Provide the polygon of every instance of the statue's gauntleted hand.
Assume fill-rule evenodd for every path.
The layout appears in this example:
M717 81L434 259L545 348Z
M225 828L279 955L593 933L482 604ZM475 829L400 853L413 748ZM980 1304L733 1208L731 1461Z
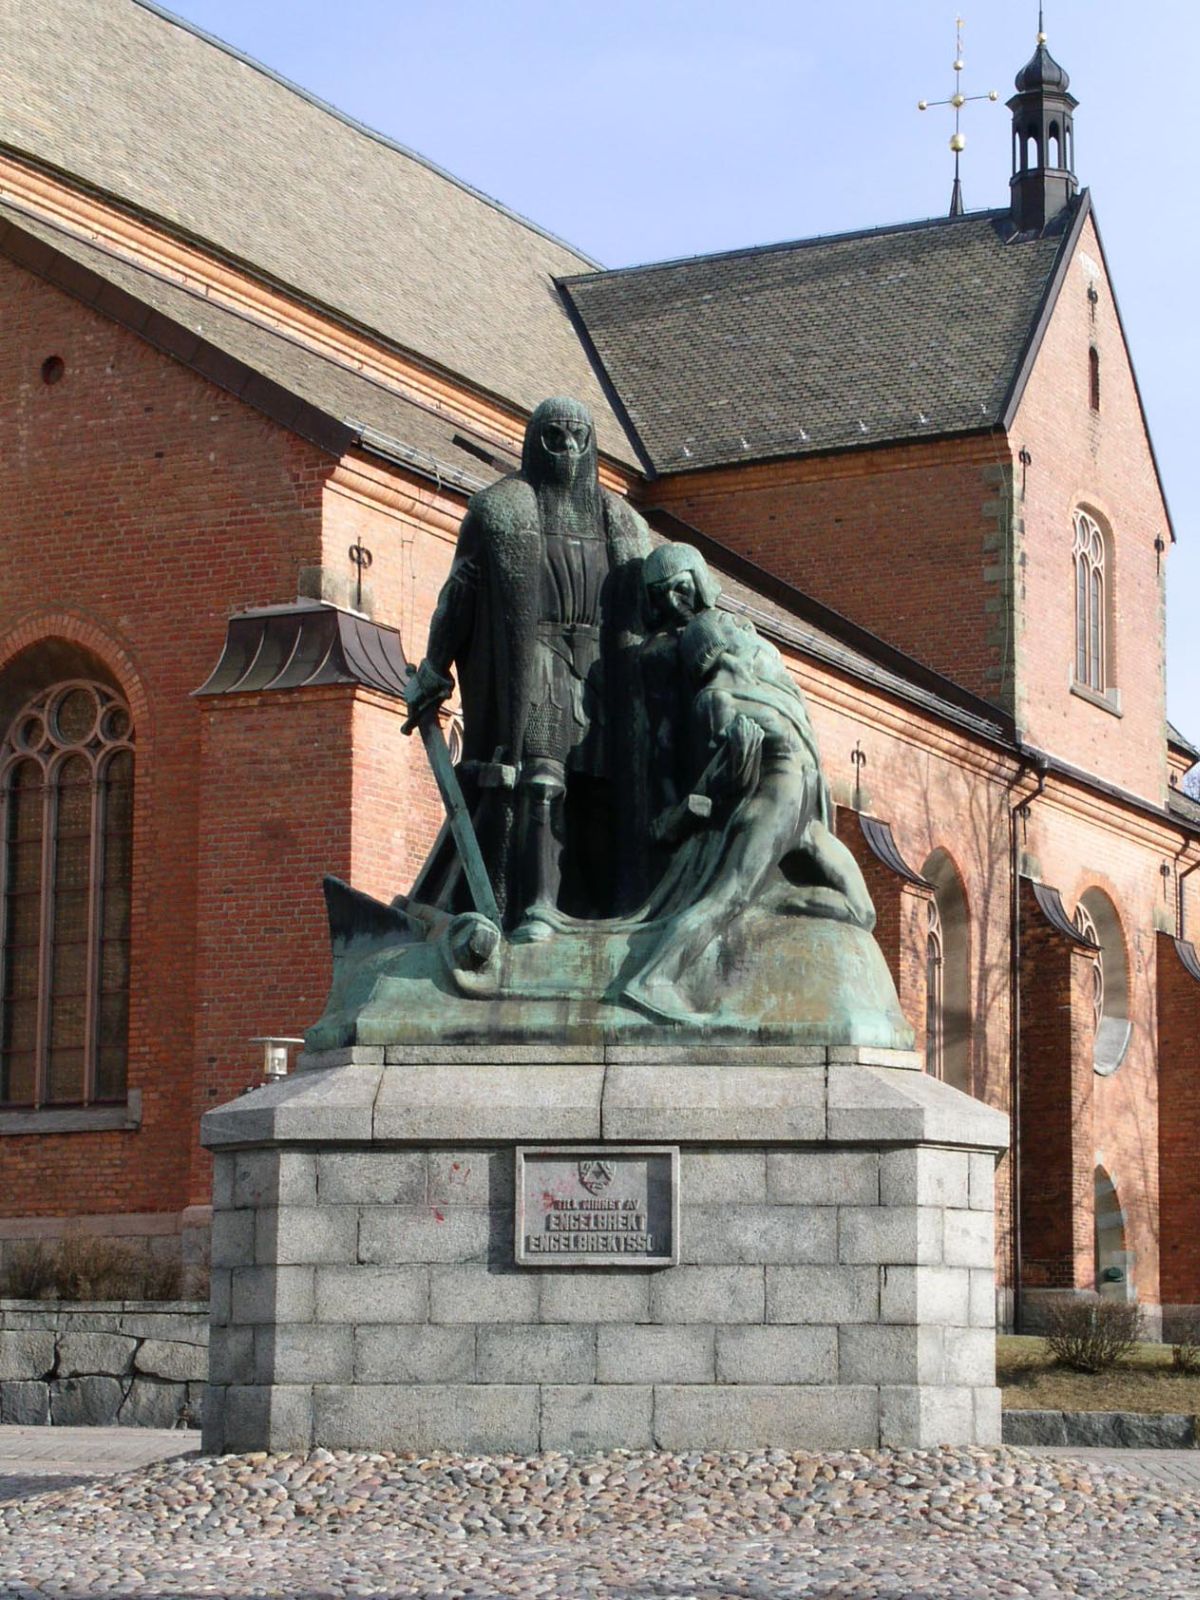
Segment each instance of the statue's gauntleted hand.
M426 658L411 672L404 689L404 696L409 715L406 730L417 724L431 707L435 707L449 697L454 688L453 679L441 673Z

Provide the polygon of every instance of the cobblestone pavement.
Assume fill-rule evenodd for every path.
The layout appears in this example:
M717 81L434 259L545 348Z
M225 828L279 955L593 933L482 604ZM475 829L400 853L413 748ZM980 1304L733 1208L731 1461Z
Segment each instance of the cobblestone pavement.
M0 1472L29 1468L25 1495L0 1505L0 1595L6 1600L162 1600L179 1597L425 1597L560 1596L602 1600L917 1600L1072 1596L1200 1600L1200 1490L1169 1481L1172 1462L1117 1464L1117 1453L1041 1450L719 1454L615 1453L599 1457L412 1457L316 1451L308 1455L168 1459L45 1493L46 1473L91 1474L128 1450L141 1459L192 1444L179 1434L67 1441L12 1439L0 1429Z

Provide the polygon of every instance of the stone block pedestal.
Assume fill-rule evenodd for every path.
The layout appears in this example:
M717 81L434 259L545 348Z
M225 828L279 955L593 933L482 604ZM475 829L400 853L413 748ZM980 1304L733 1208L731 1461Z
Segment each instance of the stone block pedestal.
M922 1073L910 1053L841 1049L612 1049L565 1061L530 1048L490 1062L479 1052L357 1049L305 1060L302 1072L206 1115L203 1136L215 1157L209 1388L204 1411L205 1450L328 1448L485 1451L902 1447L1000 1443L1000 1396L994 1381L994 1161L1008 1141L1005 1117ZM678 1148L678 1265L516 1264L516 1149L544 1145Z

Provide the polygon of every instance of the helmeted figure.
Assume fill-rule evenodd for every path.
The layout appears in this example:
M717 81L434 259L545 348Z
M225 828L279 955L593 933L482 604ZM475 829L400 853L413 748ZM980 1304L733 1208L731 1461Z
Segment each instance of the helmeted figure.
M645 523L623 500L600 487L593 420L580 402L556 397L537 406L525 433L521 470L473 496L461 526L455 558L432 620L426 656L410 683L407 699L414 718L452 693L454 669L461 688L465 740L459 774L504 921L518 939L540 939L552 930L542 914L558 907L565 872L575 913L601 916L638 892L636 864L628 853L611 869L622 840L640 839L640 829L621 827L613 812L621 791L636 793L627 783L612 785L615 767L607 705L622 706L622 745L630 748L628 714L637 697L636 647L640 636L640 566L650 547ZM456 855L442 840L413 887L412 899L457 910L469 906Z

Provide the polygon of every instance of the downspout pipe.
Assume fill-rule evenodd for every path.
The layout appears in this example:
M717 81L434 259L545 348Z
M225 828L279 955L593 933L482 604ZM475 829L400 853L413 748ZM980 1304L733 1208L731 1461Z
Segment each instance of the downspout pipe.
M1010 809L1010 1147L1012 1256L1013 1330L1020 1331L1022 1318L1022 1276L1023 1272L1021 1210L1021 1011L1020 967L1021 955L1020 920L1020 853L1017 826L1026 822L1033 804L1045 791L1049 765L1045 756L1023 755L1012 785L1014 791L1031 772L1037 776L1037 787Z

